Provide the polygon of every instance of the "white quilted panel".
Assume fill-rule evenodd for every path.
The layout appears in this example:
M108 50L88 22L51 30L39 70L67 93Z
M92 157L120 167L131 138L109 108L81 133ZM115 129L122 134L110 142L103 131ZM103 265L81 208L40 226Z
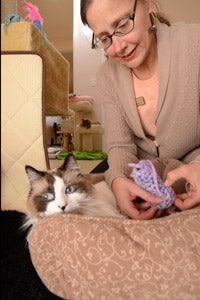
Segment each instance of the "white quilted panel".
M26 164L32 165L37 168L42 169L46 169L46 159L45 161L46 148L43 144L42 96L43 82L43 66L41 57L34 54L7 54L1 56L2 60L1 75L2 97L2 107L1 126L2 130L1 139L1 149L2 195L2 209L13 209L26 212L26 199L29 189L29 185L24 168Z

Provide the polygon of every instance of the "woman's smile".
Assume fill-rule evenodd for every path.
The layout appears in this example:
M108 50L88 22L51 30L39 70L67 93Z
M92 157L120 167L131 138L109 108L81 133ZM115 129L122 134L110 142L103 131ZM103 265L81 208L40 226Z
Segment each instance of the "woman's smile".
M133 59L134 59L137 47L135 47L132 51L125 55L121 57L124 62L129 62Z

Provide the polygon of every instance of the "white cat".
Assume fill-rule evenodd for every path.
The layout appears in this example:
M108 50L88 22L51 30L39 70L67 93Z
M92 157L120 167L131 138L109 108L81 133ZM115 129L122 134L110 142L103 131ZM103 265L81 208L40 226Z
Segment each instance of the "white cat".
M120 218L126 218L120 212L113 194L104 179L104 174L89 174L85 175L81 174L80 169L73 155L69 153L64 162L59 168L47 171L40 171L30 166L26 166L25 169L31 186L27 202L28 208L30 213L27 217L23 227L26 228L36 223L39 219L53 214L66 213L94 216L108 216Z

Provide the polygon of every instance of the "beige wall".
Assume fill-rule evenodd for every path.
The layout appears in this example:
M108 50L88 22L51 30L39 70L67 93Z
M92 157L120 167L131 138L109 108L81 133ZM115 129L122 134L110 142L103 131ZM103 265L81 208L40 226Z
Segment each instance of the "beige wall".
M96 72L104 59L104 54L100 51L96 51L91 49L91 41L92 35L91 31L86 32L86 27L82 23L80 19L80 0L74 0L74 8L73 10L74 14L73 43L73 71L74 75L73 79L74 93L81 95L89 95L96 98L96 89L95 82ZM94 106L93 104L97 122L98 120L104 125L103 117L102 108L100 104L95 101ZM103 151L105 148L105 139L103 139Z
M79 0L74 0L74 24L73 47L73 54L74 84L74 92L78 94L85 95L92 95L95 99L96 95L95 78L97 70L104 59L103 54L97 50L91 50L90 46L91 42L91 33L85 33L84 28L82 24L80 19ZM173 21L200 22L200 0L160 0L161 8L169 17ZM95 102L94 106L96 115L98 120L104 125L104 114L101 106L99 103ZM104 152L106 149L105 144L106 146L105 138L106 140L106 135L104 135L103 142L103 148Z
M199 23L200 21L200 0L160 0L159 2L161 5L162 10L168 15L171 21L182 21L194 23Z

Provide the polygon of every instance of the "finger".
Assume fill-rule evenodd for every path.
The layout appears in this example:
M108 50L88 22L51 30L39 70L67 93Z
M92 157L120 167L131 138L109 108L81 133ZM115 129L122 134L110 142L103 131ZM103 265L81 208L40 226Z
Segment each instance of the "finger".
M126 215L127 215L132 219L142 220L146 220L154 218L154 215L155 217L157 210L158 212L158 209L154 207L155 208L148 208L150 209L143 211L145 210L139 210L133 206L131 208L126 211Z
M145 201L146 202L138 203L138 204L135 202L136 207L140 210L148 210L146 209L150 208L150 203L149 203Z
M167 177L164 183L166 187L167 186L170 186L176 181L181 178L185 178L186 180L186 175L187 175L185 171L185 167L183 166L182 166L177 169L170 171L167 175Z
M179 195L182 197L176 198L174 203L176 207L177 207L181 210L186 210L194 207L200 204L198 198L194 198L188 197L186 199L184 195L184 197L185 199L182 198L183 195Z
M158 210L157 208L149 208L148 210L139 212L139 214L138 219L143 220L148 220L154 218Z
M183 193L185 194L180 194L175 196L175 200L178 199L184 200L188 198L188 193Z
M162 216L163 215L163 211L161 210L157 210L157 211L154 216L156 218L158 218Z
M133 219L139 219L140 212L138 208L135 206L134 202L130 201L126 207L125 211L128 216Z
M127 204L126 202L126 206L122 207L124 206L119 207L121 208L122 215L123 214L126 216L130 217L132 219L139 219L140 213L141 213L139 209L136 206L134 202L130 201Z
M138 186L135 189L135 194L136 192L138 196L144 200L152 204L160 204L163 200L161 198L154 195Z

